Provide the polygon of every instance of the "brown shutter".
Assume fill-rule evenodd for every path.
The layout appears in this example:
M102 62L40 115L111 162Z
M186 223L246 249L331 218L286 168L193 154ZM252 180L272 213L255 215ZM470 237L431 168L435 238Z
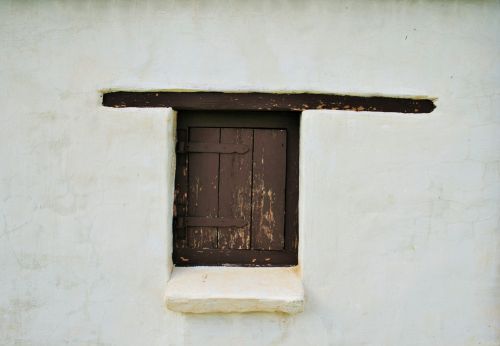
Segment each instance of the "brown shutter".
M298 165L289 165L287 161L289 157L295 158L298 153L298 122L283 116L269 123L260 123L253 117L227 121L219 115L213 118L181 117L178 126L178 136L174 230L175 234L174 262L178 265L215 265L226 264L249 265L288 265L296 263L297 252L296 229L290 228L296 226L297 208L296 192L289 193L295 200L287 199L287 184L296 189ZM287 206L292 206L290 214L286 214Z
M250 249L250 243L251 212L252 182L252 162L253 150L250 150L243 154L220 154L220 180L219 203L219 216L245 220L248 224L244 227L238 228L219 228L218 249ZM253 137L253 133L252 129L221 128L221 143L232 143L245 144L252 148Z
M199 217L218 217L218 188L219 166L219 153L189 153L188 158L189 191L188 198L188 216ZM195 249L210 249L217 248L217 228L213 227L188 227L188 237L189 247ZM220 133L220 129L216 128L189 128L189 142L219 143Z
M253 184L252 191L252 222L253 248L259 250L283 250L284 242L285 187L286 179L286 131L274 129L255 129L254 134Z

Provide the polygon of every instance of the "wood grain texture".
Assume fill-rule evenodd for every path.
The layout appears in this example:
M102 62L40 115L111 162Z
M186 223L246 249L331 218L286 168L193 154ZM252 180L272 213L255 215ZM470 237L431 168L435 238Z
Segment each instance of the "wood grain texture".
M285 248L289 251L298 251L298 210L299 188L299 119L295 118L287 128L287 156L286 193L286 203L285 208L286 212L285 217Z
M297 256L296 252L269 250L260 250L258 251L242 249L198 249L180 248L174 250L174 259L177 266L199 266L204 265L209 266L220 265L255 266L290 266L297 265Z
M264 111L300 111L312 109L330 109L356 111L389 112L408 113L431 113L435 108L433 100L428 98L413 98L374 96L360 96L333 94L305 93L267 93L257 92L237 93L215 92L188 92L156 91L149 92L117 91L103 94L103 105L110 107L171 107L177 110L222 110L243 111L247 110Z
M205 217L218 217L218 194L219 162L219 154L215 153L189 153L188 165L189 179L189 193L188 216ZM217 227L188 227L188 242L190 248L199 249L208 249L217 248ZM220 139L220 129L216 128L190 128L189 133L189 141L194 142L207 142L218 143Z
M280 250L284 249L285 201L286 173L286 130L280 129L254 129L254 136L253 180L252 189L252 248L260 250Z
M174 245L179 248L183 248L187 246L187 236L185 228L180 228L177 221L179 217L183 217L187 215L188 197L188 169L187 154L177 154L176 159L176 171L174 203L173 215L175 221L173 227L175 237L174 238ZM188 134L186 129L178 129L177 134L177 141L187 141Z
M174 242L173 260L176 266L210 265L239 266L289 266L297 264L298 224L298 156L300 114L295 112L238 112L184 111L179 112L177 122L178 131L185 131L193 137L185 139L181 133L178 138L184 140L188 150L179 145L177 149L178 164L183 165L183 156L188 158L188 179L184 176L179 166L176 171L176 186L190 185L187 189L187 215L174 221L187 227L187 242ZM264 233L264 237L254 237L251 226L249 232L245 228L242 234L239 229L247 226L247 220L254 222L252 215L255 207L248 212L248 193L250 197L250 206L254 204L253 200L254 168L254 144L249 135L254 132L275 134L276 139L280 137L279 132L286 133L286 138L280 142L285 146L280 154L273 153L271 148L268 152L273 158L268 162L278 164L281 168L271 167L271 185L282 186L284 180L286 185L286 193L276 196L274 187L272 193L262 195L257 209L262 210L262 222L271 232L271 237ZM203 144L203 153L188 152L190 147L196 150L199 145L192 146L192 140L199 141L194 143L217 143L217 134L212 131L220 131L218 142L225 141L247 142L251 150L238 152L221 150L219 145ZM207 201L202 201L204 188L196 189L196 176L199 182L206 180L209 184L218 180L217 198L212 197ZM261 147L268 145L275 147L277 142L260 138ZM284 197L284 210L276 212L271 204L276 202L283 204ZM249 155L253 156L248 160L239 160L231 156ZM249 183L245 183L239 172L246 172ZM237 228L236 232L225 232L224 228ZM266 162L266 155L260 155L260 166L264 157L264 167ZM269 210L273 211L272 217L279 216L279 221L272 220ZM200 211L200 205L206 210L198 215L192 215ZM175 203L183 203L182 199L176 197ZM176 212L182 209L183 205L176 205ZM281 227L280 235L272 233ZM238 191L242 192L239 197L233 192ZM268 184L264 183L264 189L269 190ZM267 176L263 174L262 179L267 180ZM259 169L265 173L266 167ZM197 192L199 196L190 196ZM203 173L194 172L200 169ZM229 143L225 146L235 146ZM243 199L243 203L237 203ZM273 182L276 177L280 178Z
M219 201L219 216L223 217L240 218L248 221L247 226L239 228L219 228L219 232L218 249L250 249L250 243L251 200L252 194L251 188L252 180L252 151L250 150L243 154L220 154L220 178ZM253 129L221 128L221 143L228 143L247 144L251 149L253 141Z

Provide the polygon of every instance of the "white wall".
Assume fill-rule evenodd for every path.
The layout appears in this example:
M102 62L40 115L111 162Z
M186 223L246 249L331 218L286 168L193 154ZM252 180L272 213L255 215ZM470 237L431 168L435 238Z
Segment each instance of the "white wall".
M30 345L498 345L500 341L499 267L500 179L500 67L500 5L492 1L365 1L354 2L328 1L150 1L0 2L0 344ZM312 90L328 92L395 95L426 95L438 98L436 111L428 115L375 114L331 111L308 111L302 116L301 219L303 277L308 301L304 313L291 317L277 314L185 315L170 312L163 307L163 292L168 275L169 178L173 161L167 145L172 139L175 117L165 109L116 109L100 107L100 91L108 88L137 90L186 88L205 90Z

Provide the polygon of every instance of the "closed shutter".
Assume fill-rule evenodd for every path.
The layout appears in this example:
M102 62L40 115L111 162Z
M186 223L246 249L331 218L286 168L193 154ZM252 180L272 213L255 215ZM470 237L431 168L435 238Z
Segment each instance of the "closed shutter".
M298 136L298 116L294 113L244 113L180 112L178 122L175 211L174 224L174 263L180 265L296 265L297 249Z

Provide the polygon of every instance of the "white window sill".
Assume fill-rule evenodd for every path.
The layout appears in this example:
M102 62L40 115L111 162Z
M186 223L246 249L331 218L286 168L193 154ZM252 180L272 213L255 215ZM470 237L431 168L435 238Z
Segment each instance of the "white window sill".
M271 312L297 313L303 311L304 301L304 291L301 280L297 272L297 268L291 267L257 268L235 267L175 267L166 289L166 305L170 310L189 313L242 312L254 312L258 311Z

